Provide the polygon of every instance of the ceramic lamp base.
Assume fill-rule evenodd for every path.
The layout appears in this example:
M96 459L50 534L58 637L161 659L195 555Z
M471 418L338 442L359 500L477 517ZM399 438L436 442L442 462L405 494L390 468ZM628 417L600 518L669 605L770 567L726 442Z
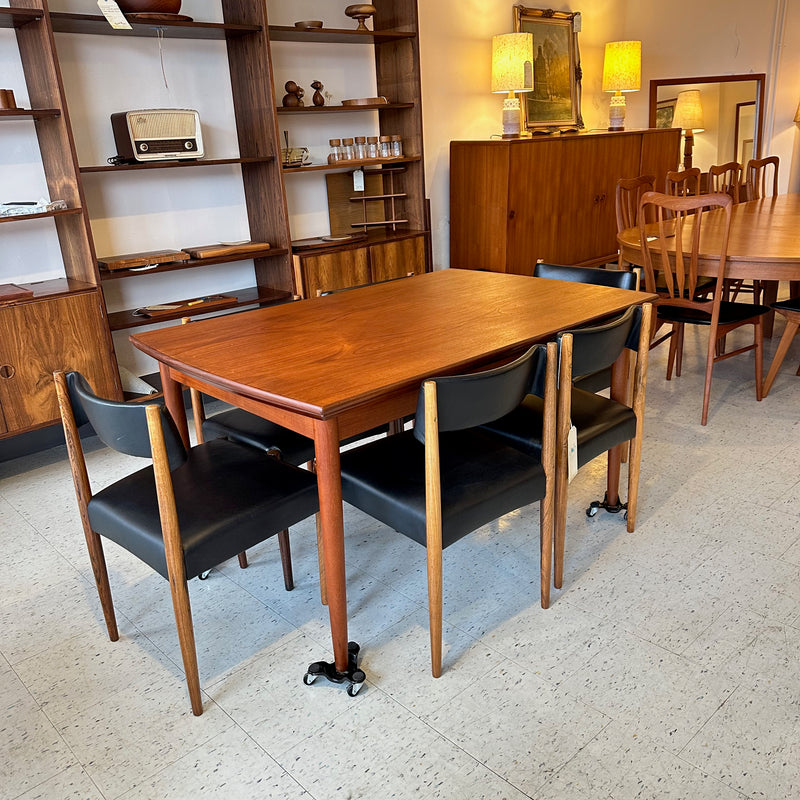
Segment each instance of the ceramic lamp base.
M503 104L503 131L502 138L516 138L520 137L521 131L521 124L520 120L521 114L521 105L518 97L504 99Z
M609 131L619 131L624 130L624 126L626 107L625 97L620 93L618 93L611 98L609 113Z

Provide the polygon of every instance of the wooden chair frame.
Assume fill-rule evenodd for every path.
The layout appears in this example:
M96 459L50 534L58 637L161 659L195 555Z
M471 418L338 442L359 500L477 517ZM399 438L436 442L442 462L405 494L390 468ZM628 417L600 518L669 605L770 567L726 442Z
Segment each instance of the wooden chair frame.
M779 156L769 156L761 159L750 159L745 168L745 180L748 200L755 200L771 196L778 196L778 188ZM767 177L770 167L772 171L772 181L771 192L767 192L768 184Z

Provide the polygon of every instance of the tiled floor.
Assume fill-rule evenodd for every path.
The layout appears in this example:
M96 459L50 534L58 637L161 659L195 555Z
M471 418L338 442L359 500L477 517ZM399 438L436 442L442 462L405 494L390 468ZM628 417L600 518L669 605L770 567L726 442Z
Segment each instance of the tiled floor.
M232 562L191 587L206 712L196 719L189 710L166 582L111 544L106 548L122 638L111 644L105 634L62 448L0 465L0 543L4 562L0 616L0 798L74 800L192 798L353 798L597 800L789 798L800 797L800 415L799 338L767 400L755 403L751 355L720 363L715 370L709 426L700 427L703 331L689 331L683 378L664 382L665 347L652 352L638 527L629 535L620 516L585 517L583 508L603 491L602 459L582 471L571 486L565 581L548 612L538 606L537 508L527 508L481 530L445 552L445 672L438 681L429 677L424 550L351 509L346 510L350 632L362 645L368 684L356 699L322 680L307 688L300 682L307 662L330 657L326 611L319 605L313 523L301 524L292 533L297 589L284 593L275 541L251 553L251 567L243 572ZM89 440L91 467L107 481L129 470L131 462ZM778 336L768 344L768 364Z

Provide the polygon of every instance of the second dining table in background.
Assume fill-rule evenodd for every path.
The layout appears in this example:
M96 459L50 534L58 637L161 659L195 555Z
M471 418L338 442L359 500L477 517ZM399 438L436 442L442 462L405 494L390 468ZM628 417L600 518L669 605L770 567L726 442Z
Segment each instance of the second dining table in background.
M779 281L800 282L800 194L786 194L773 197L734 204L728 245L726 277L732 279L758 280L764 283L764 304L768 305L777 298ZM717 275L722 235L722 215L714 210L705 217L700 242L701 253L698 268L700 274L713 277ZM623 259L635 265L642 265L639 228L631 228L622 231L617 237ZM769 336L772 330L772 314L769 321L765 320L764 333ZM687 226L686 236L692 227Z
M465 270L443 270L316 298L131 335L132 344L158 361L167 405L187 444L188 430L181 389L187 385L310 437L315 443L322 542L335 669L345 672L349 664L339 441L414 412L419 388L425 377L474 370L512 358L534 343L550 340L559 331L584 325L621 312L632 305L653 300L653 294L515 275Z

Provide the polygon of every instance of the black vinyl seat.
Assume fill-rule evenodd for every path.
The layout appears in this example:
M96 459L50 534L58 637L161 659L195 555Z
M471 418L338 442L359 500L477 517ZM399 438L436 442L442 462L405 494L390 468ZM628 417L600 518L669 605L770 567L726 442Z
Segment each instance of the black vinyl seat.
M514 510L540 500L540 547L542 551L541 600L544 608L549 604L550 562L552 547L552 475L555 414L555 345L536 345L521 357L504 366L472 374L427 379L419 393L414 429L343 452L341 462L343 499L427 548L431 659L433 676L441 675L442 581L442 551L475 529ZM477 428L481 425L510 412L533 387L544 397L544 456L525 454Z
M169 581L193 713L203 713L187 580L265 540L318 511L316 476L254 449L222 439L186 449L168 412L161 405L124 403L97 398L80 373L55 373L56 388L76 492L95 578L111 641L117 641L118 633L102 547L101 536L116 542ZM102 442L119 452L152 460L152 464L92 494L77 427L89 421Z
M608 323L561 333L557 338L560 359L556 448L556 464L554 556L554 583L557 589L562 586L568 476L568 436L571 424L576 428L578 469L605 452L609 452L609 468L612 463L612 449L631 441L628 483L627 529L634 531L641 455L641 441L647 359L649 348L652 308L646 304L632 307L622 315ZM524 452L535 456L541 451L544 414L541 399L529 394L514 411L493 422L484 425L483 429ZM573 376L591 372L593 368L608 369L627 348L636 352L632 399L629 405L575 387L572 382ZM620 454L616 452L614 464L619 465ZM590 510L603 504L592 504Z

